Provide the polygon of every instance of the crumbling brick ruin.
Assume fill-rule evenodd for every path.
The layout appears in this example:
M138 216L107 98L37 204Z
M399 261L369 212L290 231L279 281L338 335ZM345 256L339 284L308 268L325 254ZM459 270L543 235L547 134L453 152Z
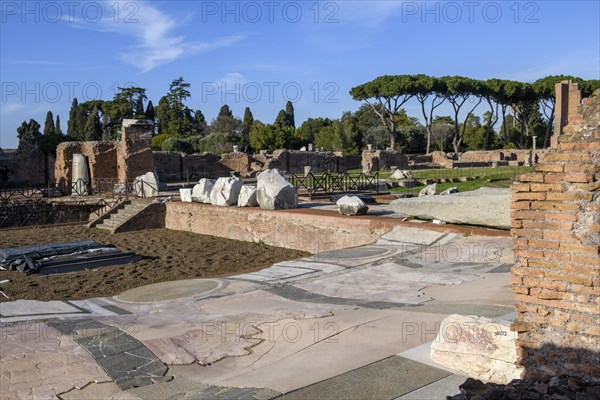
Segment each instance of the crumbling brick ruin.
M110 179L121 182L125 182L150 171L154 171L154 160L150 146L150 141L153 128L151 122L143 120L123 120L122 135L120 142L106 141L64 142L59 144L56 151L55 178L57 183L71 182L72 174L72 164L73 154L81 154L87 157L92 185L99 179Z
M288 174L299 174L304 173L304 166L310 166L312 172L346 172L348 165L352 168L359 168L358 160L361 156L345 155L328 152L300 151L281 149L275 151L271 154L259 154L251 155L241 152L224 153L220 158L216 155L211 153L193 154L188 154L176 152L154 152L154 163L159 179L164 180L172 180L199 179L205 177L215 178L228 176L234 172L245 178L254 177L261 171L276 168Z
M526 378L543 378L563 374L600 381L600 123L600 94L597 90L593 97L580 102L581 96L576 84L564 82L557 85L555 133L552 142L554 149L541 157L534 173L521 175L511 188L511 219L515 248L516 264L512 270L512 286L515 296L518 321L513 328L518 331L519 362L526 368Z
M48 180L53 182L53 174L55 159L54 155L44 155L38 146L22 142L16 151L5 152L0 149L0 185L45 185Z

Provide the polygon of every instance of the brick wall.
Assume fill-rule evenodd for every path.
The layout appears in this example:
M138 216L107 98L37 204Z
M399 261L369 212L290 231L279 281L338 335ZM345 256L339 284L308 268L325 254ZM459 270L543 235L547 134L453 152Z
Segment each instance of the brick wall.
M600 381L600 117L600 98L597 92L595 97L585 100L583 105L574 107L572 101L569 107L557 102L557 109L569 110L568 124L553 140L556 146L555 150L542 155L534 173L522 175L511 187L511 221L515 247L516 264L512 270L512 286L515 297L518 321L513 328L518 331L519 356L528 376L536 378L561 374L577 375ZM563 85L556 89L572 93L573 87L565 89Z

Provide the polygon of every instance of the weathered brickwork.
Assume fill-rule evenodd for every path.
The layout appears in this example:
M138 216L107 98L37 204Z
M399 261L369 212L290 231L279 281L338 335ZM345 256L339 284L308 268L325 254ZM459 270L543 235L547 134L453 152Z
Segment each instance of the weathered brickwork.
M585 99L582 105L574 106L573 101L577 99L576 85L557 84L557 109L568 111L568 117L562 114L556 122L558 134L553 137L554 151L541 155L535 172L523 175L511 187L511 221L515 247L516 264L512 270L512 286L515 296L518 321L514 326L518 333L519 356L528 376L533 378L561 374L582 376L587 379L600 380L600 118L600 98L598 91L591 99ZM566 119L569 125L561 127Z

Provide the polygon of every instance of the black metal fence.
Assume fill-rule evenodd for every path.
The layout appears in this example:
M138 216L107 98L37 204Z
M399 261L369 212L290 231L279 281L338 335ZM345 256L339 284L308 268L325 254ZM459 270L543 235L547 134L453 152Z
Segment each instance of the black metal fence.
M81 196L90 195L108 195L112 197L153 197L157 196L159 192L159 188L147 182L140 180L128 180L124 182L114 179L97 179L90 181L86 181L82 179L70 182L63 180L56 183L50 183L44 186L38 185L23 184L16 186L0 185L0 200L39 199L75 195Z
M306 195L310 198L330 195L342 193L379 193L381 189L379 173L377 172L373 174L367 175L363 173L353 174L324 172L326 173L310 173L306 175L294 174L289 176L290 183L298 190L299 195Z
M36 225L57 224L62 223L83 222L88 221L91 215L99 216L122 200L120 197L113 200L107 200L101 199L94 202L83 201L71 202L66 202L47 199L30 199L24 200L0 200L0 228L19 227Z

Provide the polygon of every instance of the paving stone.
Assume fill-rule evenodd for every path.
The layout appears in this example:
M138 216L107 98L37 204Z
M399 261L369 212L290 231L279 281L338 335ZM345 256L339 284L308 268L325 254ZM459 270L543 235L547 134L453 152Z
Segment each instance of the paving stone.
M121 389L125 390L133 387L149 385L152 384L152 378L164 376L168 369L151 351L144 347L140 347L129 351L98 359L99 365L103 367Z
M448 372L438 369L398 356L393 356L340 375L283 395L279 398L283 400L308 399L389 399L403 395L450 375Z

